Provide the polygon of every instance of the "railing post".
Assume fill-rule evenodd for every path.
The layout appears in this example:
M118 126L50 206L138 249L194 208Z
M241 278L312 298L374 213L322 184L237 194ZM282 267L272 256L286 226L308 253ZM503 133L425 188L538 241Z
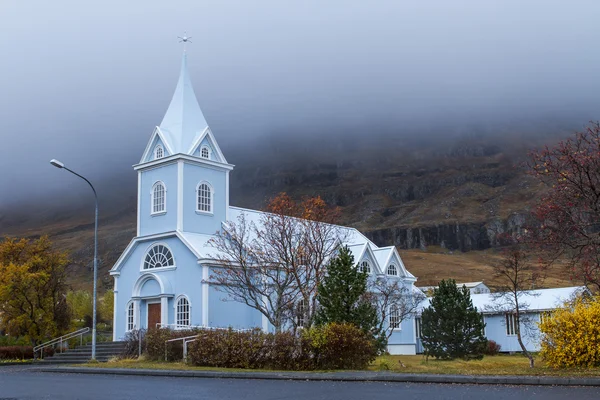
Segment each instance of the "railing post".
M183 342L183 358L184 364L187 360L187 342L185 339Z
M60 339L60 352L62 355L63 349L62 340L62 336Z

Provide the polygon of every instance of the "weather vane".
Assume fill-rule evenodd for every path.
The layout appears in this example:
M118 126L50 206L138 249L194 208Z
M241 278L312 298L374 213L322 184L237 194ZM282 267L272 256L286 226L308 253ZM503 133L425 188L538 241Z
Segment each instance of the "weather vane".
M191 39L191 36L187 37L187 32L184 31L184 35L181 37L182 36L178 36L179 42L184 44L183 50L184 48L184 52L186 51L187 43L192 43L190 39Z

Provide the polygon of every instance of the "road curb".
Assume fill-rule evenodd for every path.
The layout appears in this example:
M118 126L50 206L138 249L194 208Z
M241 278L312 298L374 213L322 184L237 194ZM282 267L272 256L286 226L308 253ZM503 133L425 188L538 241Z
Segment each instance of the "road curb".
M525 376L445 375L423 374L407 374L384 372L365 372L361 371L320 373L290 372L256 372L196 371L166 370L106 368L72 367L40 367L31 370L41 372L90 374L141 376L204 378L239 379L288 380L317 381L379 382L426 383L465 384L494 384L517 385L556 386L600 386L600 378L571 378L540 376Z

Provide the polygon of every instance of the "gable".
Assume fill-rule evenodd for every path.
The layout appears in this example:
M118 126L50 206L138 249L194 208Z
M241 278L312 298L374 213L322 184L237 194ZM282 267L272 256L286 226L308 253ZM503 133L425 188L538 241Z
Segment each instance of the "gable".
M200 256L194 248L190 244L179 232L168 232L163 234L145 236L134 238L123 252L110 271L110 275L120 275L122 268L126 265L131 264L131 268L136 271L140 271L147 250L155 243L159 242L167 244L172 252L175 259L175 265L177 266L179 257L185 252L195 259L192 265L195 265L197 260ZM181 265L186 265L186 263L181 263Z
M209 160L218 162L223 163L228 163L224 156L213 134L208 126L201 135L197 139L189 149L188 154L202 159L202 148L205 147L209 150Z
M155 151L157 146L161 146L163 150L163 158L174 154L173 153L170 144L166 141L159 127L155 127L155 128L152 134L144 152L140 161L140 163L143 163L155 160Z

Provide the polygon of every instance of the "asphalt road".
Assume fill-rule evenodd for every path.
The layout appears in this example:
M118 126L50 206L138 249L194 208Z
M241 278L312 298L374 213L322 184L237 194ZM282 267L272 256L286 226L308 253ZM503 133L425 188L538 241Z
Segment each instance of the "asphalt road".
M126 399L208 399L212 400L231 399L258 399L262 400L279 399L291 400L300 399L318 400L323 399L363 399L367 400L406 399L482 399L486 400L505 399L515 400L524 399L564 399L570 397L580 400L600 398L600 388L586 387L551 387L484 385L460 385L383 383L281 381L154 377L67 374L33 372L26 368L0 367L0 400L13 399L109 399L113 400Z

